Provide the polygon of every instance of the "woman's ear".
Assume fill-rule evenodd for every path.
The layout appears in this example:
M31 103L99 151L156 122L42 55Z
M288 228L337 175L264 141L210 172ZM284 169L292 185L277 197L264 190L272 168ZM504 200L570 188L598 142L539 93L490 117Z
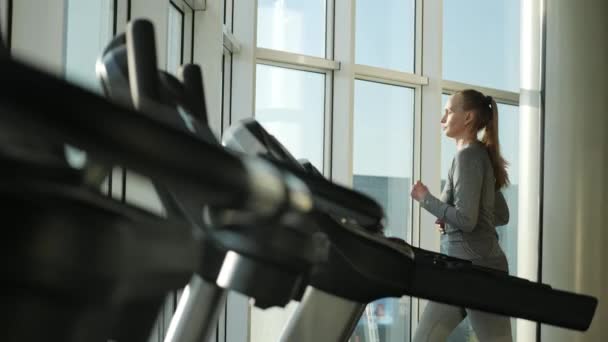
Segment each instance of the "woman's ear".
M473 122L475 113L472 111L466 111L465 114L464 120L465 126L468 126L472 124Z

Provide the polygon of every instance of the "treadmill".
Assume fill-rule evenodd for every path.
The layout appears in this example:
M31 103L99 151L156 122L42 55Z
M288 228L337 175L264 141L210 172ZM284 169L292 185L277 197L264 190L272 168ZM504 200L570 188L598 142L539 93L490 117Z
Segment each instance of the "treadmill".
M251 297L257 307L285 306L301 289L314 264L326 261L328 246L326 237L309 222L310 217L287 211L256 218L250 214L209 206L193 197L190 190L172 182L154 182L158 193L175 207L184 209L178 216L185 218L201 231L203 239L201 266L183 293L164 341L186 341L207 339L215 328L218 314L225 299L226 290L234 290ZM136 20L127 27L126 34L115 38L104 52L97 67L106 94L115 101L155 116L158 120L168 122L209 144L222 148L208 127L200 67L193 65L180 67L178 78L156 68L153 25L145 20ZM294 191L289 195L292 201L308 210L316 203L330 203L334 211L356 214L372 222L380 221L384 215L381 209L372 199L325 181L309 186L305 179L293 177L289 172L284 177ZM275 168L255 166L258 173L251 182L267 183L267 174ZM144 109L162 104L171 109L163 112ZM263 198L256 198L253 203L264 203ZM283 174L284 169L276 168ZM256 208L263 212L266 208Z
M587 330L592 320L597 304L597 298L553 289L549 286L510 276L506 273L474 265L468 261L413 247L399 239L382 237L379 230L338 217L316 212L317 225L329 238L331 243L329 261L315 267L304 295L300 300L300 304L282 333L281 341L347 341L351 335L364 310L367 303L386 297L412 296L449 304L476 309L508 316L522 318L575 330ZM224 135L223 144L232 149L260 156L281 165L286 164L293 168L294 174L309 173L321 178L321 174L309 163L299 162L270 134L254 119L245 119L229 128Z

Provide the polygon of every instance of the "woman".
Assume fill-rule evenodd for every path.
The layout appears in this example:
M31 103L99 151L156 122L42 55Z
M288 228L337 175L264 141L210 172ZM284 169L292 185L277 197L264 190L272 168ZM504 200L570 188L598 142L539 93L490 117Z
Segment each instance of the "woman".
M507 260L499 244L495 226L505 224L508 219L508 209L499 189L508 185L509 181L506 169L507 163L501 156L498 139L498 115L496 103L490 96L486 96L475 90L464 90L453 95L447 103L441 122L444 133L457 143L457 151L448 174L448 178L440 199L430 194L426 186L419 181L412 188L411 195L425 209L436 217L441 233L441 252L450 256L470 260L475 264L508 272ZM433 302L429 302L422 316L414 338L414 342L423 341L445 341L454 328L467 316L480 342L497 341L512 341L509 318L478 311ZM477 137L482 128L485 132L481 141Z

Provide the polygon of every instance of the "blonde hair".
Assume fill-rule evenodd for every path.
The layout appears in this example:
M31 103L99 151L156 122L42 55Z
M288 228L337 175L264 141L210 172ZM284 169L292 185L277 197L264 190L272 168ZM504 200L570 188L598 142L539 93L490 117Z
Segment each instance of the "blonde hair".
M465 111L472 111L476 114L473 124L477 133L484 128L484 133L481 141L487 149L492 164L496 182L495 186L497 191L510 183L507 171L508 162L501 156L498 132L498 109L495 100L490 96L486 96L482 93L473 89L467 89L455 93L460 95L462 99L462 106Z

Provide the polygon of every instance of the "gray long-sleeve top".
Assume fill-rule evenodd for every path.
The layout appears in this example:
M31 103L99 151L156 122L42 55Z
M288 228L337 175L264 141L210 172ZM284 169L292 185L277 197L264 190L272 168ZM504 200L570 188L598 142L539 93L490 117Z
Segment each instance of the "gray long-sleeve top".
M509 211L505 199L500 191L495 191L495 179L492 165L487 150L481 142L474 142L457 152L452 162L444 188L440 200L429 193L421 202L422 207L438 218L445 222L445 231L450 241L475 240L489 238L496 238L495 227L509 222Z

